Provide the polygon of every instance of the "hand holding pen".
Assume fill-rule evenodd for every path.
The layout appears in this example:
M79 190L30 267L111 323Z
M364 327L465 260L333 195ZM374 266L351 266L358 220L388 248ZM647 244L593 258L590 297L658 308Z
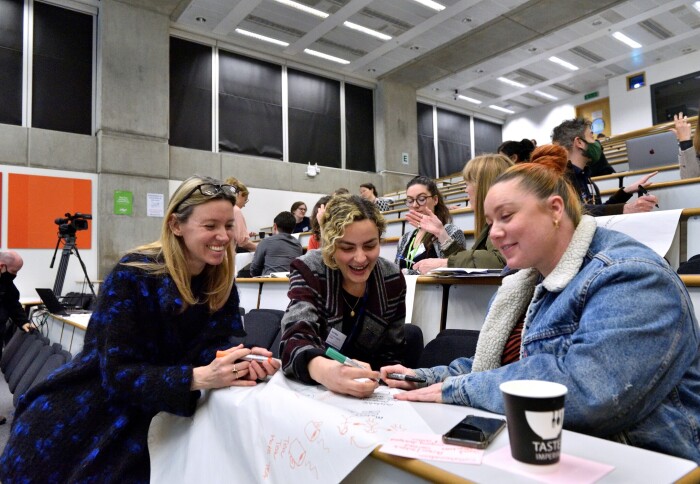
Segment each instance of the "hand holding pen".
M641 184L637 189L638 198L635 201L625 204L623 213L639 213L652 211L653 207L659 208L657 197L650 194Z
M308 365L309 376L314 380L333 392L352 396L360 398L365 398L370 396L378 386L379 373L370 369L366 364L355 360L351 360L354 364L345 361L345 355L339 355L344 360L341 365L337 360L322 355L312 358Z

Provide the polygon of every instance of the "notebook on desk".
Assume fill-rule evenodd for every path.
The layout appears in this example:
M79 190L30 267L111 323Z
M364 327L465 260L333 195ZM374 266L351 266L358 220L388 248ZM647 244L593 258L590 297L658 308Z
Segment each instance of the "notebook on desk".
M58 315L67 316L74 314L79 314L90 313L90 311L82 309L68 308L59 301L51 288L36 288L35 290L39 296L43 303L50 313Z
M629 166L629 170L639 170L678 163L678 142L674 133L670 131L664 132L627 140L626 145Z

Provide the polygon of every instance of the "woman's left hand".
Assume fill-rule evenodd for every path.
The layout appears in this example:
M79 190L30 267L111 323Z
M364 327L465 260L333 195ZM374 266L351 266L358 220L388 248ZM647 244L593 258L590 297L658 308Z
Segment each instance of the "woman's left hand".
M633 193L637 192L637 191L640 186L645 187L653 183L648 180L653 177L659 173L658 171L655 171L644 176L638 180L634 183L624 188L625 193Z
M428 209L426 214L414 210L410 210L406 216L408 222L415 227L437 236L444 230L443 224L435 214Z
M442 390L441 392L442 382L439 382L423 388L402 393L396 394L393 398L400 400L422 402L427 402L442 403Z

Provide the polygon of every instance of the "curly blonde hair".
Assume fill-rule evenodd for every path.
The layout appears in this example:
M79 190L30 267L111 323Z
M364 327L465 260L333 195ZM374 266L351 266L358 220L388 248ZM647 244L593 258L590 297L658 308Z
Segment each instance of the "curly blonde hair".
M342 194L344 195L334 195L327 204L321 221L322 253L324 263L333 270L338 268L334 256L337 248L336 241L344 236L346 227L355 222L365 220L370 220L376 225L380 239L386 228L386 221L375 204L356 195Z

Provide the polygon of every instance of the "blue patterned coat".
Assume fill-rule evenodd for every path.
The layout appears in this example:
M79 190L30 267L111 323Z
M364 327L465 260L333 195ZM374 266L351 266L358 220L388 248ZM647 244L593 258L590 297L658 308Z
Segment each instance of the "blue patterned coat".
M200 392L190 390L194 367L208 364L214 359L216 350L228 347L231 335L244 335L238 310L239 302L235 286L226 305L214 314L210 314L206 305L195 305L180 313L180 293L169 275L149 275L142 269L118 264L102 285L97 307L90 320L82 352L46 380L29 391L19 401L9 441L0 459L0 480L6 484L21 482L148 482L150 471L147 434L152 417L163 410L181 416L192 416ZM201 293L204 274L192 280L194 294ZM128 255L121 261L134 260L143 256Z

